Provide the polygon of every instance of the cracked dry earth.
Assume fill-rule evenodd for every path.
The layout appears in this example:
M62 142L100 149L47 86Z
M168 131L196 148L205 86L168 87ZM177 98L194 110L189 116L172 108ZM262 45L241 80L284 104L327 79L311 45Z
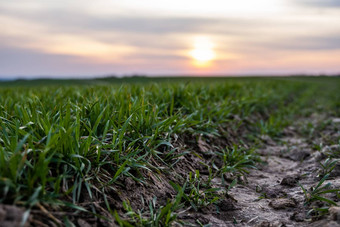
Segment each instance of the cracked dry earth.
M314 151L312 144L308 139L297 136L296 127L289 127L285 132L286 136L279 142L275 142L269 138L266 138L266 146L258 151L264 164L260 165L258 169L251 171L247 178L247 182L232 188L229 193L236 201L234 210L218 215L210 215L209 220L211 226L257 226L261 227L278 226L340 226L340 209L337 207L330 208L329 214L315 220L305 214L312 208L304 206L304 194L298 183L302 184L307 189L316 186L320 179L319 175L321 168L319 163L324 161L327 157L325 153L340 149L339 144L330 144L326 146L320 151ZM325 184L330 182L333 188L340 188L340 164L338 163ZM332 130L323 132L338 141L340 137L340 123L335 119L331 123ZM328 197L340 204L336 195L329 195ZM320 142L318 137L315 141Z

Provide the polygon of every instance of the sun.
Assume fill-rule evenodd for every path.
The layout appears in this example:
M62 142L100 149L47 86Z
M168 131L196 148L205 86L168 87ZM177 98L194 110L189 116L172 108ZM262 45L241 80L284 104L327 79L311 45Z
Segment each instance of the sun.
M193 58L198 61L203 62L205 62L210 61L214 59L214 54L213 50L207 49L194 49L191 53Z
M213 50L214 46L213 43L206 37L196 37L194 41L194 48L191 50L190 55L193 59L195 61L195 65L202 66L210 65L209 64L210 62L215 59L216 55L214 49Z

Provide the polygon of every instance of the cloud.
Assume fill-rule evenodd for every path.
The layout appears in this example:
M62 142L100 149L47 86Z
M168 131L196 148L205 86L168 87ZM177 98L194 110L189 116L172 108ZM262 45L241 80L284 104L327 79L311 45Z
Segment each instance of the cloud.
M133 12L129 11L99 14L102 9L97 8L96 12L91 11L78 1L79 7L75 5L70 6L59 2L37 4L27 8L17 0L13 0L17 4L6 3L0 5L0 20L2 27L0 38L0 74L76 74L104 74L113 72L126 73L132 72L161 73L187 73L201 71L191 66L188 54L193 45L193 41L196 36L208 36L215 44L220 62L216 61L216 71L220 72L231 67L230 62L239 66L236 70L241 70L244 66L250 73L252 69L265 69L268 64L268 60L276 59L271 64L275 69L275 64L279 65L281 54L294 53L299 52L301 60L298 64L303 63L303 55L316 55L322 51L328 51L339 50L339 44L340 30L338 24L340 17L336 10L328 10L332 6L339 6L339 1L292 0L295 12L289 13L269 15L235 14L222 16L213 14L206 16L191 14L148 14L142 10ZM323 11L304 6L323 7ZM260 62L255 62L257 58L266 59ZM331 56L340 56L338 52ZM323 58L329 60L324 53ZM289 62L293 66L295 62ZM322 16L319 11L323 12Z
M284 50L305 51L309 51L332 50L340 50L340 34L332 34L334 35L322 36L305 36L297 37L286 39L282 39L275 41L277 42L272 42L262 43L261 46L273 51L278 50Z
M160 54L156 55L152 54L137 54L120 62L94 62L87 58L63 54L56 54L44 53L31 49L8 47L0 47L0 77L7 78L11 75L14 76L28 75L35 76L56 76L60 75L76 77L79 76L95 76L108 75L113 73L124 74L129 74L134 73L141 74L150 72L157 73L164 73L168 72L179 73L185 69L186 59L180 56L170 56L166 54Z
M108 32L115 33L122 32L127 33L150 34L156 34L158 35L176 33L190 33L213 32L217 27L221 28L224 25L224 31L229 30L231 34L234 30L239 30L238 26L248 26L250 21L244 21L241 19L225 19L211 18L189 17L173 17L151 16L132 15L128 16L96 16L83 12L74 12L66 10L57 10L37 12L19 12L0 9L1 14L17 18L34 23L45 24L52 31L75 32L79 33L92 31L93 32Z
M301 0L297 2L299 3L299 4L307 6L320 7L324 7L328 8L335 7L340 7L340 1L338 0Z
M298 42L294 45L290 46L290 47L295 49L314 50L339 50L340 48L340 34L337 34L339 35L324 37L310 37L300 38Z
M86 65L81 58L76 58L73 56L53 54L49 54L43 53L28 49L18 48L10 48L2 47L0 50L0 66L1 70L0 72L1 76L12 75L40 75L44 74L47 75L76 73L71 69L73 65L74 66L81 67L86 67Z

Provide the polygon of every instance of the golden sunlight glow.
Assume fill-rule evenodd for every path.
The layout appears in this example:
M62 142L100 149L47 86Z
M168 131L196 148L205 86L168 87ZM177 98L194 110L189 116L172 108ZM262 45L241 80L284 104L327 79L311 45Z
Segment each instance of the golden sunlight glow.
M194 48L190 53L191 57L195 60L195 65L200 66L205 66L210 65L207 63L209 63L214 59L216 55L213 49L214 46L212 42L206 37L197 37L194 42Z
M62 33L51 35L49 31L41 25L19 19L6 16L0 15L0 20L9 26L4 26L1 35L9 40L9 44L17 47L31 49L35 49L45 53L75 56L89 59L91 62L108 63L118 61L123 57L128 55L134 53L136 48L132 46L126 45L103 42L82 35ZM13 37L24 37L25 41L23 43L22 39L16 39ZM28 29L31 33L26 33Z
M93 58L100 62L109 62L113 60L118 60L121 56L132 53L134 50L134 48L126 45L118 45L105 43L97 41L83 37L66 35L58 35L55 39L51 38L49 41L50 45L46 45L45 51L50 53L71 55L90 58Z

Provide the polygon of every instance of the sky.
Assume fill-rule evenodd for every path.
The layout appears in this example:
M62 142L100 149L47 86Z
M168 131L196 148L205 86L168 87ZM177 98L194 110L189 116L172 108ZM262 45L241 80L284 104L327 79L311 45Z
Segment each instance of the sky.
M110 0L60 0L56 1L46 0L0 0L0 78L63 77L88 77L114 75L273 75L300 74L340 74L340 0L205 0L126 0L122 1Z

